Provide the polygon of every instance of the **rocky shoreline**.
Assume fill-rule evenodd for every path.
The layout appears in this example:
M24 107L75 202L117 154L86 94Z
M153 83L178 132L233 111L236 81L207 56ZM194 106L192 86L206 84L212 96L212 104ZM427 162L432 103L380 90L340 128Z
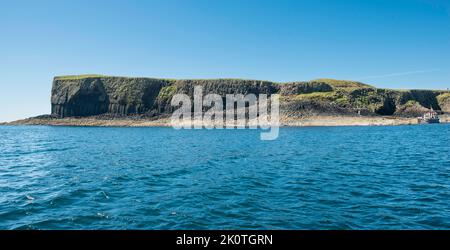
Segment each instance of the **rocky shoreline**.
M101 116L79 117L73 117L59 118L49 115L40 116L11 122L0 123L0 125L29 125L56 126L107 127L167 127L171 126L170 121L170 117L154 118L139 117L133 116L114 117ZM329 126L385 126L408 125L418 124L417 118L396 117L388 116L333 116L319 115L300 118L285 117L281 117L280 122L280 126L300 127ZM450 115L441 115L441 123L450 123Z

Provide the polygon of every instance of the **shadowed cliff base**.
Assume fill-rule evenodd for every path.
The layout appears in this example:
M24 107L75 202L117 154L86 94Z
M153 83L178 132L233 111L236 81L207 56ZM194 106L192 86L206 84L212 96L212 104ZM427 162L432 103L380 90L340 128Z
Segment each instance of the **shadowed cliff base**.
M168 118L177 107L172 107L170 103L173 96L179 93L186 94L193 98L194 87L200 85L205 95L211 93L218 94L225 98L225 94L265 94L269 95L280 94L280 113L282 125L318 124L368 125L377 124L411 124L416 116L420 116L431 107L442 115L450 112L450 92L442 90L403 90L381 89L360 82L343 80L327 79L282 83L258 80L228 79L196 79L186 80L131 77L118 77L98 75L56 76L53 81L51 97L51 116L43 116L10 123L9 124L46 124L56 125L60 124L73 125L113 126L154 125L166 125Z

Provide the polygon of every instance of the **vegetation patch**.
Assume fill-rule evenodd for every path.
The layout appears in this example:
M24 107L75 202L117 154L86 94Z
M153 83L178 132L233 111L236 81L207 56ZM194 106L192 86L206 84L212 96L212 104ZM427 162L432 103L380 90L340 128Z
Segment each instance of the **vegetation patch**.
M331 92L317 92L305 94L301 94L293 96L293 100L298 101L310 101L314 102L331 103L338 105L336 106L345 107L350 106L350 101L348 97L348 96L341 92L335 91Z
M447 102L450 101L450 93L444 93L442 94L441 94L438 96L437 97L438 102L441 103Z
M93 78L108 77L108 76L101 75L97 74L86 74L84 75L75 75L61 76L57 76L56 75L55 80L80 80L89 78Z
M339 80L333 79L324 78L322 79L317 79L310 82L322 82L330 85L335 88L374 88L374 87L360 82L354 81L343 80Z
M161 88L161 89L158 95L157 99L161 101L167 101L171 99L176 92L177 90L176 86L172 85L171 85Z

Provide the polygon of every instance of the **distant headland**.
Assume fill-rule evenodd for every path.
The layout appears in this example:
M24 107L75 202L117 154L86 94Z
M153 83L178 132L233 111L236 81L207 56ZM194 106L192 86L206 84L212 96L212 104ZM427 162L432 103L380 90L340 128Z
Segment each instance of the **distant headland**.
M224 96L228 94L280 94L280 108L281 124L291 126L328 126L351 125L388 125L411 124L417 123L416 117L421 115L431 107L442 115L442 122L449 122L450 106L450 92L443 90L397 90L377 88L360 82L343 80L327 79L282 83L259 80L229 79L193 79L187 80L108 76L98 75L56 76L53 81L51 100L52 109L50 115L44 115L17 121L5 124L99 126L167 126L168 118L175 108L169 105L174 94L181 93L193 95L194 86L202 86L205 93L214 93Z

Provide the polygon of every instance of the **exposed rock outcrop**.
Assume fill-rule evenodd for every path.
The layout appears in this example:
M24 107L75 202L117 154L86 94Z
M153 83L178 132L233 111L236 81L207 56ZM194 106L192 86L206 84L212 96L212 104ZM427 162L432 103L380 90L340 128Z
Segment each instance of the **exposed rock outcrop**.
M438 96L437 97L438 104L441 110L446 113L450 113L450 91L449 93L445 93L441 94Z
M406 103L402 105L399 106L396 110L395 115L405 117L417 117L422 116L426 111L427 113L428 109L422 106L419 102L412 100L411 100Z
M312 81L310 82L297 82L282 84L280 87L280 94L283 95L291 95L306 94L316 92L329 92L333 91L333 87L325 82Z
M64 77L58 78L54 79L52 91L52 113L61 117L76 116L87 116L108 113L124 115L145 113L154 109L155 102L160 91L164 87L170 84L170 80L143 78L107 77Z

